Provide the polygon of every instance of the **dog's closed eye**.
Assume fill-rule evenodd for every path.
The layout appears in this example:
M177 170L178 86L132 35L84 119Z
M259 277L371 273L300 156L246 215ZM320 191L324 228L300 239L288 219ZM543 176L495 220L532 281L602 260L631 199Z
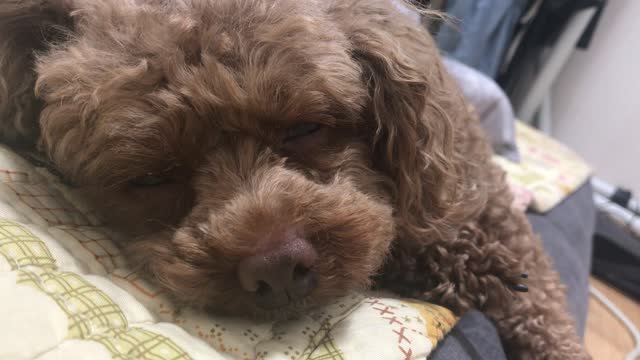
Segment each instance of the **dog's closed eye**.
M286 129L282 137L281 148L286 154L300 156L303 154L308 154L321 147L327 144L328 136L328 130L331 128L321 123L311 122L301 122Z
M164 176L156 174L149 174L130 180L129 183L130 185L138 187L147 187L158 186L164 184L168 181L168 178Z
M177 165L173 165L162 171L158 172L151 172L137 177L132 179L128 182L130 186L137 187L154 187L170 183L180 182L185 176L184 171L184 167Z
M283 143L291 142L292 141L315 134L316 133L323 128L323 125L317 123L307 122L302 122L291 127L286 130L285 136L283 140Z

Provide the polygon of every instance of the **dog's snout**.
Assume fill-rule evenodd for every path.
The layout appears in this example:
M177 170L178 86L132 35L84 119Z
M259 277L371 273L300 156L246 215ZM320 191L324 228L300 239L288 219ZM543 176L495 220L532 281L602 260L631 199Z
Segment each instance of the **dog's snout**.
M241 261L238 267L238 278L243 289L254 294L257 306L264 308L275 308L287 305L292 301L299 300L310 294L317 284L317 279L314 266L318 256L316 252L308 241L296 236L283 241L276 247L249 257Z

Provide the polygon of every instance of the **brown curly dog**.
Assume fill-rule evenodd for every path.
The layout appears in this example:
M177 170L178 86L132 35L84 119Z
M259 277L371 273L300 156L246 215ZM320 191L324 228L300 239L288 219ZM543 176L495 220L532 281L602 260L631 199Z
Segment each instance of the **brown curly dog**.
M233 315L250 308L255 317L291 316L353 290L376 286L402 295L439 303L461 314L471 308L481 309L496 323L509 354L516 359L587 359L565 306L561 282L522 213L511 210L512 198L501 171L490 162L490 149L471 110L444 70L429 33L406 18L387 0L1 0L0 11L0 138L15 145L36 147L99 208L107 221L131 236L126 246L130 261L184 303Z

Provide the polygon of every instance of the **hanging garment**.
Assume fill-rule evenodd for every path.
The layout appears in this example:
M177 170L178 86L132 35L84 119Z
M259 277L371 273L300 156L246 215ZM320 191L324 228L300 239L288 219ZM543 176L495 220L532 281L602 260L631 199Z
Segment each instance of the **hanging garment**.
M446 55L478 70L490 77L495 78L502 62L503 56L512 39L514 29L527 5L529 0L448 0L446 6L445 11L453 20L441 26L435 40L439 47Z
M580 10L593 6L597 6L597 12L590 22L578 43L577 46L584 48L588 46L602 12L606 4L606 0L543 0L534 17L527 20L527 22L521 21L516 28L511 46L512 52L505 57L497 77L499 83L510 96L517 92L518 88L531 81L531 76L535 76L545 49L553 44L561 33L573 15Z

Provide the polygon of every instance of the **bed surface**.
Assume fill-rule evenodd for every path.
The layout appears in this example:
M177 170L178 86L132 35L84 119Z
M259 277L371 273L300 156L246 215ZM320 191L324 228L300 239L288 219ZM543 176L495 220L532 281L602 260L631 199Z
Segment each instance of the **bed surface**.
M355 293L308 314L296 321L261 323L210 315L174 306L166 295L128 269L125 260L115 245L120 236L103 225L77 194L45 169L37 167L0 144L0 320L0 359L346 359L425 359L450 330L454 329L433 355L433 359L458 358L476 352L471 358L500 359L500 343L491 324L477 311L465 315L456 327L457 320L450 311L435 305L367 293ZM566 154L526 127L518 126L517 131L523 162L517 165L495 158L508 172L509 181L529 193L533 208L548 213L529 216L535 228L540 233L553 257L583 262L578 266L571 262L559 263L560 272L574 298L586 300L580 287L587 281L582 276L589 250L584 246L590 224L575 219L589 218L587 202L578 203L565 199L587 179L590 170L570 153ZM578 319L587 308L577 301L573 312ZM558 213L572 214L572 218L556 219L551 215ZM542 149L554 150L551 155Z
M451 312L439 306L360 293L345 297L296 321L261 323L209 315L192 310L175 307L164 294L127 269L125 260L114 243L118 235L102 225L94 214L73 191L43 169L36 168L7 148L0 146L0 320L0 359L251 359L424 359L456 321Z

